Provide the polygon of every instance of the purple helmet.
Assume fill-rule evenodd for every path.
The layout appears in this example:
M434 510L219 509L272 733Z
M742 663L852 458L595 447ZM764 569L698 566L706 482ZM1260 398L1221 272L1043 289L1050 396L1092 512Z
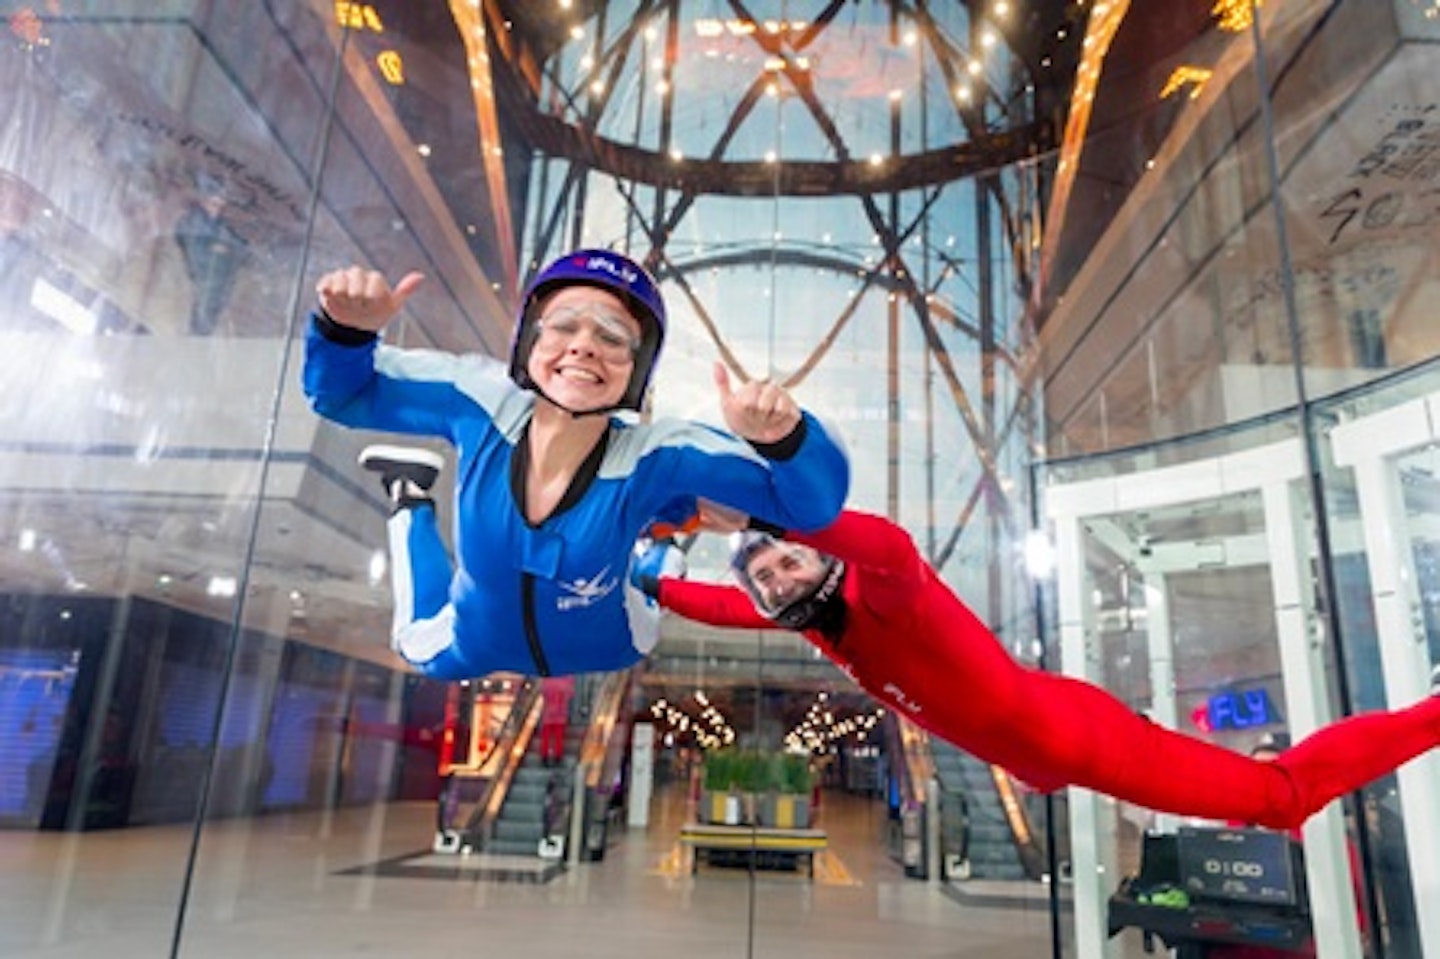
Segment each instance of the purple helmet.
M521 304L510 360L510 376L521 388L534 389L535 385L527 371L529 357L536 338L535 318L542 300L557 289L573 285L595 286L617 295L641 325L642 333L630 381L617 407L639 411L664 338L666 315L664 303L653 277L638 263L619 253L600 249L580 249L564 255L551 262L529 284Z

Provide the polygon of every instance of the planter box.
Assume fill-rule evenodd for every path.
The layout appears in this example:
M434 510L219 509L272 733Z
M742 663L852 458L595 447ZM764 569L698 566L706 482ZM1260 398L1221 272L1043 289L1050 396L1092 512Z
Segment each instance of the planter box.
M807 829L810 825L810 801L808 796L792 794L777 794L774 798L774 818L765 824L781 829Z
M740 825L744 818L741 797L737 794L726 791L708 791L702 791L697 811L699 822L706 823L728 825Z

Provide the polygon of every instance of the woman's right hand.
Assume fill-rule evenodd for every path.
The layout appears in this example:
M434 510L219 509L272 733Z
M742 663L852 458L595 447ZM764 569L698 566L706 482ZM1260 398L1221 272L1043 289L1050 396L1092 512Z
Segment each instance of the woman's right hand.
M352 266L325 274L317 283L316 290L321 308L329 318L341 326L377 333L398 313L410 296L424 281L423 273L409 272L392 288L381 272Z

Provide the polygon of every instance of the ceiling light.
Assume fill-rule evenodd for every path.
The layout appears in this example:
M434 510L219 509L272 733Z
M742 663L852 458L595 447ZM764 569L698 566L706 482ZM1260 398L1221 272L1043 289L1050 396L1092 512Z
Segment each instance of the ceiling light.
M215 597L233 597L236 593L238 584L235 578L230 576L212 576L207 585L206 594Z

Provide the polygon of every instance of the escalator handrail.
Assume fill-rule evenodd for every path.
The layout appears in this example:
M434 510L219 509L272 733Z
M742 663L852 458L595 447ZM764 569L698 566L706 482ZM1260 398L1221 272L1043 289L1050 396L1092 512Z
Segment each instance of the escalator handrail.
M901 798L916 806L922 806L926 803L927 785L936 775L934 762L929 743L929 735L922 728L903 716L897 716L895 730L902 760L898 767L901 777Z
M1046 856L1042 847L1040 838L1033 826L1029 813L1021 799L1015 777L1001 766L991 764L989 768L1009 829L1023 868L1029 878L1037 880L1042 878L1048 869Z
M630 685L631 671L608 674L600 693L596 697L596 706L581 748L579 760L585 771L585 787L588 793L596 790L602 782L608 782L606 775L612 776L623 759L623 752L614 749L616 727Z

